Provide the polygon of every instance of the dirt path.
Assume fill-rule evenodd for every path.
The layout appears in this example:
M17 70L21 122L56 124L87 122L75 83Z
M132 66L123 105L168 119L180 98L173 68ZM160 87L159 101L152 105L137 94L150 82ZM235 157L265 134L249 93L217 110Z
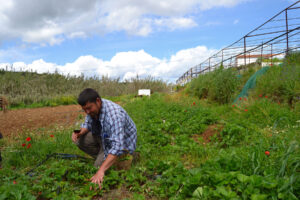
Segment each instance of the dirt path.
M66 106L48 107L28 109L11 110L6 113L0 112L0 131L4 136L8 136L14 133L21 133L27 130L34 130L34 129L50 127L51 125L68 126L74 124L79 117L79 115L85 116L84 112L81 109L79 105L68 105Z

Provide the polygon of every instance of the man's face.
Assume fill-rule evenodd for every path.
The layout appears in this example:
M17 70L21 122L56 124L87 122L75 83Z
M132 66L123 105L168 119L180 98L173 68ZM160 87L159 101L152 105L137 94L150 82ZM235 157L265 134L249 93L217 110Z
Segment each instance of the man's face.
M97 102L87 102L86 105L82 106L82 108L85 112L85 113L89 115L93 118L98 118L100 112L101 106L101 101L98 97L96 101Z

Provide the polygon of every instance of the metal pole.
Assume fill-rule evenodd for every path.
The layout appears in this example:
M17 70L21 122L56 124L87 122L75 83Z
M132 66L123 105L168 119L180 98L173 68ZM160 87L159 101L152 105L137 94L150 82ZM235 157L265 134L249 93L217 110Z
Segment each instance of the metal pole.
M273 46L272 48L273 44L271 44L271 67L273 65L272 61L273 53Z
M246 67L246 37L244 37L244 64Z
M285 10L286 24L286 39L287 47L286 54L290 53L289 52L289 43L288 28L288 18L287 9Z
M238 61L237 57L235 57L234 66L234 67L238 67ZM231 64L231 63L230 62L230 64Z
M222 51L222 66L223 64L223 56L224 58L223 53L223 48Z
M249 54L248 64L250 64L250 51Z
M263 59L262 55L263 57L263 42L262 42L261 55L261 66L262 68Z
M200 71L199 69L198 73L199 71L198 76L202 73L200 73L202 69L201 64L199 65Z

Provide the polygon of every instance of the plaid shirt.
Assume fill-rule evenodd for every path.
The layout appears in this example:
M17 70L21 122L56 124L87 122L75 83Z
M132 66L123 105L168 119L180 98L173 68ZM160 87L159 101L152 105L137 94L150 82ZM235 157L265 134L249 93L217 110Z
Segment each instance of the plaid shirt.
M131 154L135 151L137 138L137 132L135 124L127 113L122 107L117 104L105 99L102 99L102 104L101 111L99 117L100 124L99 128L101 129L100 134L103 148L104 152L104 158L106 158L108 154L118 155L117 156L121 155L127 151ZM82 128L86 128L94 134L94 131L92 131L92 127L93 119L88 115L87 115L84 123L80 125Z

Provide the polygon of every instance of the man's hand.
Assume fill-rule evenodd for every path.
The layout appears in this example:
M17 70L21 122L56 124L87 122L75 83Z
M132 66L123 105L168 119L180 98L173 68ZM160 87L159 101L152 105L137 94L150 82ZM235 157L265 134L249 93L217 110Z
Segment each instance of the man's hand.
M105 173L101 170L97 170L99 171L89 180L93 183L95 183L99 185L99 189L101 190L102 188L102 184L104 177Z
M81 128L79 133L74 132L72 133L72 137L71 137L73 142L76 142L78 139L79 138L83 135L89 132L89 130L85 128Z
M95 175L90 179L92 183L95 183L99 185L99 188L101 191L102 187L102 183L104 179L105 171L107 170L114 164L118 157L116 155L108 154L108 155L105 161L104 161L99 169Z
M72 135L72 140L74 143L77 142L78 138L80 137L79 133L77 133L73 132Z

